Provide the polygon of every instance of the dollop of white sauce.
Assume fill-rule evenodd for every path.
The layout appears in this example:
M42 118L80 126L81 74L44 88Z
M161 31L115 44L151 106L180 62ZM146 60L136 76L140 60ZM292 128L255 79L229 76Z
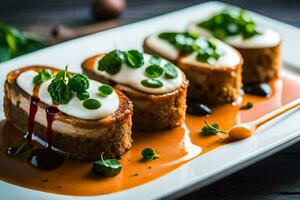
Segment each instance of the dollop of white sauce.
M242 48L260 48L273 47L277 45L281 42L281 38L279 34L273 30L269 28L266 28L258 27L259 31L262 34L259 34L247 39L243 39L242 35L241 34L233 36L226 37L224 41L225 42L235 47ZM198 26L197 23L191 23L188 27L188 31L198 33L198 34L210 37L214 35L208 30Z
M119 100L118 96L115 91L111 94L105 97L100 96L98 93L98 87L104 84L93 80L89 80L90 85L87 91L91 98L98 100L101 104L100 108L94 110L90 110L86 108L82 105L84 101L81 101L77 98L76 93L72 93L72 97L68 103L64 104L58 105L58 109L62 112L71 116L83 119L94 120L103 118L109 116L117 110L119 106ZM38 73L32 70L21 72L17 79L17 85L21 88L27 93L32 96L34 87L33 79ZM44 82L40 85L38 97L44 104L52 105L52 99L50 95L47 90L50 83L52 79L51 79Z
M196 65L203 64L205 64L202 66L217 67L233 67L240 63L240 57L238 52L233 48L218 39L210 38L215 41L218 51L219 49L222 53L222 54L218 60L211 65L207 63L201 62L196 59L197 53L195 52L186 56L180 59L184 62ZM178 56L179 54L179 50L167 41L163 39L159 38L157 34L149 36L146 42L149 47L165 57L175 60Z
M98 70L98 61L103 57L98 57L95 61L94 66L93 68L95 73L105 77L106 78L112 80L117 83L124 84L129 86L140 91L152 94L162 94L166 93L171 92L179 88L182 84L183 80L183 76L181 71L176 67L175 66L176 71L177 69L178 75L176 78L170 79L165 78L164 73L159 77L155 78L163 83L163 86L159 88L152 88L142 85L142 80L149 79L145 74L145 68L151 65L150 61L151 57L151 55L143 53L144 61L144 65L138 68L132 68L127 65L128 64L123 63L120 70L117 74L112 75L107 73L108 72ZM161 61L160 66L163 67L163 66L170 61L168 61L162 58L161 57Z

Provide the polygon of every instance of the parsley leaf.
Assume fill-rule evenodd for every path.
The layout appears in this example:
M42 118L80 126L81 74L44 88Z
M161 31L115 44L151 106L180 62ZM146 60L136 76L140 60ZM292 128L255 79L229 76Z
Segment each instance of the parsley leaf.
M117 159L103 159L103 154L101 154L101 160L98 160L93 162L92 171L97 174L106 177L111 177L115 176L119 174L122 168L121 164L120 163Z
M70 78L67 71L67 65L65 69L57 73L54 78L51 82L48 87L48 93L49 93L51 97L53 102L56 104L64 104L68 103L71 98L72 95L71 90L68 85L69 79Z
M85 100L89 98L89 93L86 91L85 91L81 93L77 93L77 98L78 96L79 100Z
M100 96L105 97L113 93L113 88L111 86L104 84L98 87L98 91L100 95Z
M118 50L114 50L107 54L101 59L99 60L98 65L98 69L101 71L105 71L110 74L112 74L112 75L117 73L120 71L122 63L124 59L124 54L122 51Z
M126 58L125 60L128 66L132 67L133 68L137 68L141 67L144 63L144 59L143 54L136 50L128 50L130 51L125 51L125 58Z
M151 65L147 67L146 67L145 71L145 75L149 78L157 78L162 75L163 71L164 71L160 66L156 64L153 64Z
M145 79L141 81L141 84L146 87L153 88L159 88L163 86L163 83L160 81L156 79Z
M219 125L217 123L209 124L206 120L205 123L206 124L201 130L201 134L206 135L214 135L220 133L228 134L226 132L219 129Z
M72 91L79 93L82 93L89 88L89 81L87 77L83 74L77 73L76 75L71 78L70 79L68 85Z
M48 91L51 97L53 102L56 104L67 104L71 98L71 92L70 88L66 85L64 80L62 79L53 79L48 87Z
M257 26L248 14L248 13L241 9L224 9L223 11L213 16L207 20L199 23L198 26L210 30L215 37L221 40L223 40L229 36L239 35L239 34L244 38L242 39L247 39L259 34L262 34L257 30Z
M52 75L50 70L44 70L40 72L39 71L38 75L37 75L34 77L33 82L35 85L40 84L52 78Z
M152 55L149 62L152 64L160 65L161 61L161 58L159 56L153 55Z
M177 77L178 75L178 73L175 66L171 63L166 63L163 67L163 69L165 73L165 77L168 79L172 79Z
M142 160L152 160L156 159L160 157L159 154L158 154L151 148L147 148L143 149L143 150L141 154L142 154Z
M94 110L99 108L101 107L101 103L97 100L92 98L85 100L82 105L86 108L90 110Z
M197 53L197 57L196 57L198 61L207 63L212 64L214 64L216 60L220 59L219 58L222 54L219 49L218 49L216 44L212 39L208 39L204 37L199 37L199 35L191 32L175 32L173 33L168 32L159 34L159 38L166 40L170 43L174 45L177 49L179 49L181 53L188 54L195 52Z

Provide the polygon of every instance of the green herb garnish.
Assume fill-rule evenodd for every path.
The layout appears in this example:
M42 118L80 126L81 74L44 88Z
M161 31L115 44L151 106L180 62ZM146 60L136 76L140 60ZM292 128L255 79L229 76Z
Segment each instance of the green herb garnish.
M228 133L219 129L219 125L217 123L209 124L206 120L205 123L206 124L201 130L201 134L206 135L214 135L220 133L226 134Z
M0 62L2 62L21 55L40 49L45 47L45 45L40 37L21 32L16 29L1 22L0 23Z
M101 71L106 71L107 73L112 74L112 75L117 73L120 71L122 63L124 60L124 54L122 51L118 50L114 50L107 54L101 59L99 60L98 65L98 69Z
M81 93L77 93L77 97L79 98L79 100L83 101L81 100L85 100L89 98L89 93L86 91L85 91Z
M117 159L103 159L103 155L101 153L101 160L98 160L93 162L92 171L99 175L106 177L111 177L115 176L119 174L122 168L121 164L120 163Z
M83 102L83 106L88 109L90 110L94 110L100 108L101 106L101 104L98 100L91 98L89 99L88 99Z
M70 78L68 85L71 90L78 93L82 93L89 88L89 81L87 77L83 74L82 74L79 73L74 76Z
M174 45L175 47L181 51L181 53L188 54L195 52L197 53L197 57L196 57L198 61L207 63L212 64L217 60L218 60L221 55L221 54L217 48L217 46L213 40L211 39L207 39L203 37L199 37L199 35L194 33L188 32L176 32L172 33L163 33L159 34L159 38L166 40L170 43Z
M247 102L246 105L243 106L239 109L246 110L251 109L253 107L253 103L251 102Z
M98 91L100 96L105 97L113 93L113 88L111 86L104 84L102 85L99 87L98 86Z
M158 154L151 148L146 148L142 151L141 155L142 153L142 160L152 160L156 159L160 157L159 154Z
M141 83L143 85L146 87L153 88L159 88L163 86L163 83L160 81L156 79L144 79L146 80L142 80Z
M169 79L172 79L177 77L178 75L178 73L176 69L176 66L171 63L166 63L163 67L163 69L165 73L165 77Z
M182 52L180 53L184 53L186 54L191 53L197 50L198 50L199 47L195 44L195 42L199 37L199 35L195 33L187 32L167 32L159 34L159 38L166 40L170 43L172 44Z
M129 67L133 68L137 68L141 67L144 63L144 59L143 54L136 50L122 51L118 50L114 50L109 53L105 55L102 59L99 60L98 65L98 70L102 71L106 71L108 73L112 75L116 74L120 71L122 64L122 63L126 63Z
M198 24L201 27L207 29L212 32L213 35L217 38L223 40L227 38L225 37L237 35L241 34L244 39L247 39L259 34L261 33L258 30L256 25L249 15L243 10L239 9L226 9L221 12L213 16L209 19Z
M153 55L152 55L149 62L152 64L160 65L161 61L161 58L159 56Z
M56 104L64 104L68 103L71 98L71 90L68 85L70 77L67 71L67 65L65 69L57 73L54 78L51 82L48 87L48 93L49 93L51 97L53 102Z
M143 54L136 50L129 50L124 52L126 60L127 65L133 68L137 68L141 67L144 63L144 59Z
M33 80L33 82L35 85L40 84L50 79L51 79L52 76L51 71L47 70L42 70L42 71L38 73L39 74L35 76Z
M30 152L33 150L33 146L29 144L25 138L21 138L16 144L8 149L8 153L10 156L17 157L17 158L24 159L29 156Z
M72 97L72 91L76 92L79 99L82 100L89 98L89 93L86 91L89 87L89 81L87 77L85 75L77 73L73 77L69 75L69 74L67 70L67 65L65 69L66 70L61 70L56 74L48 87L48 92L51 96L52 100L55 104L67 104L70 100Z
M156 64L153 64L149 66L145 69L145 75L149 78L156 78L162 75L163 71L164 71L160 66Z

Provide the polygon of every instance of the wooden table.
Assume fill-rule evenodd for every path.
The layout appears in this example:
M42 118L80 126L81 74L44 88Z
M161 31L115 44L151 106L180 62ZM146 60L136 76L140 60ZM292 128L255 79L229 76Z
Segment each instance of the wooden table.
M250 199L263 200L283 200L300 199L300 145L299 143L258 163L236 173L218 182L187 195L180 199L222 200L246 200ZM29 30L37 26L40 33L49 33L52 27L57 24L62 24L74 27L79 27L93 22L89 12L89 3L93 0L72 0L48 1L26 0L21 1L15 0L2 0L0 6L0 20L18 27L25 30ZM296 26L300 27L300 1L296 0L228 0L227 2L243 7L274 18ZM198 0L129 0L127 9L120 19L120 24L125 24L148 18L203 2Z

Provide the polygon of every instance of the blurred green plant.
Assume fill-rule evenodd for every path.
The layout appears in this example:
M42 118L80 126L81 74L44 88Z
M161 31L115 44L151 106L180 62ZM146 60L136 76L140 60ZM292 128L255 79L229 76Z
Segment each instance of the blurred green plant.
M13 27L0 22L0 62L2 62L16 57L25 54L45 47L46 46L44 42L42 37L18 31L17 29Z

